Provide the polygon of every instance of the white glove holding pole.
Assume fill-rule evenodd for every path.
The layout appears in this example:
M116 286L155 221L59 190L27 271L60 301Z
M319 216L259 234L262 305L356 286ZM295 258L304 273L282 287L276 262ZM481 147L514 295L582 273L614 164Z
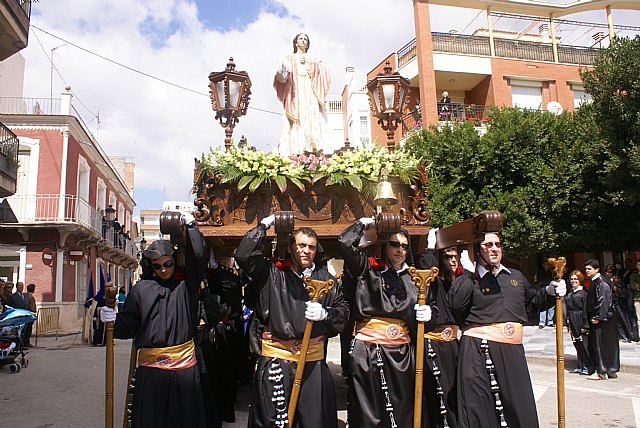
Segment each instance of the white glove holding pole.
M375 218L371 217L364 217L357 220L364 226L365 230L366 230L370 229L371 225L374 225L375 223Z
M438 230L438 228L431 228L428 233L427 242L427 249L435 249L437 244L436 233Z
M470 261L469 255L467 250L463 250L460 254L460 263L464 270L469 271L467 272L475 273L475 266L476 268L475 262Z
M111 308L107 306L105 306L101 308L100 313L100 318L103 323L105 323L112 322L116 320L117 312L117 305L115 308Z
M414 308L416 311L416 320L420 322L426 322L430 321L432 317L432 313L431 308L429 305L423 304L425 305L415 304Z
M546 287L546 291L549 295L554 296L562 297L566 295L567 289L566 283L563 278L558 281L554 280L550 282L548 286Z
M275 215L273 214L269 216L262 219L260 223L265 226L266 229L269 229L275 222Z
M314 302L308 301L304 303L306 304L305 317L307 320L316 322L318 321L322 321L326 319L328 315L328 313L322 306L319 302Z

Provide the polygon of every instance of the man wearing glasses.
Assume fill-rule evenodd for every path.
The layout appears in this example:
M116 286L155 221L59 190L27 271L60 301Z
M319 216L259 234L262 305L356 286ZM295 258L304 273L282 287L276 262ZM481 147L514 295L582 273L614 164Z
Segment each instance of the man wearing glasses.
M430 321L432 311L438 312L432 299L426 305L417 305L417 289L408 271L409 265L413 265L409 235L404 230L390 235L383 249L384 260L368 258L364 249L359 244L374 240L364 236L376 231L373 218L362 218L341 233L338 242L338 250L345 263L345 270L351 277L343 282L354 289L348 292L353 296L352 311L356 323L355 336L352 342L349 372L348 411L349 425L356 427L408 427L412 425L415 364L415 351L413 345L416 339L417 321Z
M206 245L197 228L187 225L184 279L175 279L175 255L173 245L168 240L155 240L143 253L143 262L152 268L152 278L140 280L129 292L121 313L105 306L101 314L103 322L114 321L114 337L121 339L135 338L135 345L138 351L138 367L135 374L135 387L133 391L131 425L138 427L174 427L179 426L206 427L206 419L201 380L196 362L194 336L198 318L199 289L207 258Z
M461 253L460 261L465 273L455 280L448 294L449 305L460 322L463 333L461 338L458 371L458 391L459 427L497 427L504 426L539 427L534 396L522 342L522 324L527 321L527 312L535 312L555 304L553 296L566 294L566 285L563 280L555 281L537 291L518 270L506 268L502 263L502 244L498 235L494 233L486 233L482 242L475 249L476 263L472 263L466 250Z
M236 261L242 270L253 279L261 282L250 334L251 347L254 352L260 355L255 372L248 427L284 427L288 420L288 401L290 397L307 320L314 322L295 416L295 426L303 428L337 428L337 406L332 377L325 360L326 339L340 334L349 317L349 306L343 296L341 287L336 284L317 302L311 302L303 281L305 275L320 281L336 280L321 263L317 233L307 226L296 230L290 236L288 259L274 263L263 256L266 232L275 222L275 216L270 214L244 236L235 252Z

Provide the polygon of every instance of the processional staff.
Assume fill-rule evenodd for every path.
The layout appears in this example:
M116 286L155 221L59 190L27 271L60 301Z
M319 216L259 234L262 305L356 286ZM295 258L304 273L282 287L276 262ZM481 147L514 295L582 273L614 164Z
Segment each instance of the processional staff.
M106 350L105 379L105 428L113 428L114 424L114 340L113 335L114 321L106 322ZM110 308L115 309L117 302L117 288L108 282L105 287L105 305Z
M562 298L556 294L555 307L556 340L557 374L557 398L558 420L558 428L565 428L565 415L564 360L563 335L563 321ZM549 257L548 262L553 271L553 277L555 281L560 281L565 271L566 261L566 257L560 257L557 259Z
M416 355L415 376L414 403L414 428L421 428L422 405L424 364L424 321L419 321L417 327ZM410 267L409 272L418 290L418 298L417 303L423 306L426 302L426 295L430 286L436 278L439 272L438 267L433 267L428 270L419 270L414 267Z

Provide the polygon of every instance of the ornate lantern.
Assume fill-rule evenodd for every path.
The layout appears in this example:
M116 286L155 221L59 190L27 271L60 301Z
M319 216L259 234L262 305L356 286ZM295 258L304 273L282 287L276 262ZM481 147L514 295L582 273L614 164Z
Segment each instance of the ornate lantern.
M230 58L225 70L221 72L212 72L209 76L210 83L209 86L213 110L217 113L215 117L225 129L225 150L229 153L233 130L239 119L239 117L245 115L249 104L251 83L248 75L246 71L237 72L232 58Z
M380 73L373 79L366 84L373 116L378 119L378 123L387 133L388 140L387 147L390 153L394 153L395 147L394 134L401 116L403 107L406 103L410 85L409 80L403 77L397 72L393 72L388 60L384 68L384 73Z

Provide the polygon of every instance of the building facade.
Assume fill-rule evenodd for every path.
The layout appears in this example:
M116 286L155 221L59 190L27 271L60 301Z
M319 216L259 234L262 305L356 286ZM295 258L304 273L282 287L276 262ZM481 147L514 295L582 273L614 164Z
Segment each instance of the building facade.
M640 33L640 27L616 25L613 19L612 9L640 9L640 2L611 2L585 1L563 4L533 1L473 0L414 0L414 22L416 38L378 62L367 74L367 82L383 71L388 60L393 71L408 79L411 84L408 100L402 112L402 121L395 134L395 140L399 141L424 126L439 125L453 121L471 121L481 130L489 106L526 108L554 111L571 111L591 99L584 89L580 76L580 69L591 66L599 49L608 46L610 40L617 35L634 35ZM464 33L453 30L446 33L431 31L432 23L441 20L442 16L432 15L431 5L449 6L478 10L477 18L468 24ZM345 130L351 138L355 117L360 115L354 106L346 101L359 94L360 85L351 85L348 78L343 95ZM607 24L602 24L564 19L568 15L588 11L607 17ZM387 134L368 113L372 140L387 141ZM442 93L447 91L450 99L443 115Z
M83 303L92 293L87 289L92 278L94 294L100 289L100 271L117 286L130 286L138 261L138 250L134 243L136 238L132 215L135 204L130 188L73 108L70 86L58 101L17 98L0 98L0 120L18 139L18 168L15 194L6 198L3 202L10 212L0 225L0 276L15 281L36 284L35 298L40 306L54 306L60 308L62 328L79 327L84 313Z

